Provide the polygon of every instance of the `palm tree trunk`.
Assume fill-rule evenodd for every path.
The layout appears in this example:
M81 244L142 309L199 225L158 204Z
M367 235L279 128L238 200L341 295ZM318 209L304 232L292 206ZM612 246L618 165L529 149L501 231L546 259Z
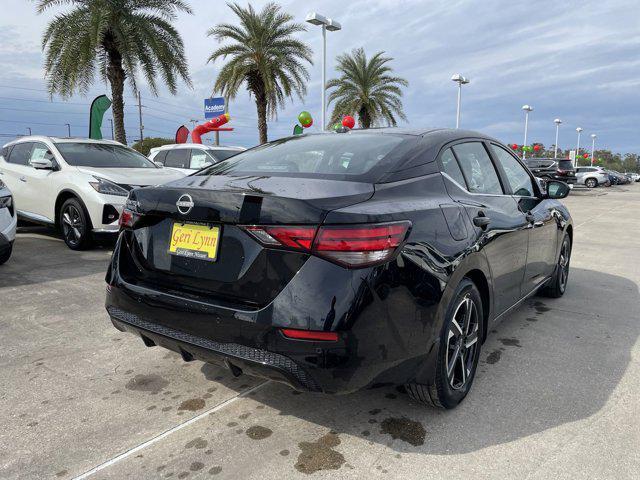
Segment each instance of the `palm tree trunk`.
M267 123L266 119L267 115L267 104L266 97L264 94L260 96L256 95L256 101L258 121L259 139L260 144L264 144L268 141L267 136Z
M366 108L362 107L358 113L360 127L364 129L369 129L371 126L371 119Z
M123 96L126 74L122 66L122 56L116 47L112 37L107 32L103 44L108 56L107 77L111 85L112 95L112 112L114 123L114 132L115 140L127 146L126 134L124 124L124 101Z

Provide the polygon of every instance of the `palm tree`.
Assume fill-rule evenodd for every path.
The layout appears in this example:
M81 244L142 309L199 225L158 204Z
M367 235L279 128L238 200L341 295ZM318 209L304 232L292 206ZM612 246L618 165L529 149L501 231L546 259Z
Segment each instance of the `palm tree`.
M215 50L209 58L209 62L230 57L229 61L220 70L213 89L228 98L234 98L243 84L254 98L256 103L260 144L267 142L267 117L275 118L278 108L283 107L287 98L292 98L294 92L301 100L306 93L306 82L309 78L309 74L302 62L312 63L312 49L291 35L306 30L303 24L292 23L293 18L290 14L283 12L277 4L269 3L258 14L250 4L246 9L234 3L228 5L239 18L241 25L220 24L209 30L208 35L220 42L227 40L231 42Z
M176 94L178 77L191 86L182 38L170 23L179 11L191 13L189 6L181 0L38 0L37 13L41 13L52 7L65 4L73 5L73 9L55 16L43 34L42 47L45 52L45 67L49 93L68 98L76 91L85 94L93 82L97 68L104 82L108 80L111 86L115 139L126 145L126 136L124 126L124 84L127 79L134 93L138 91L136 73L140 68L152 92L157 95L157 77L161 78L172 94Z
M397 126L396 116L401 119L406 120L401 99L402 95L401 87L405 87L409 85L405 79L391 75L392 69L388 64L393 58L384 56L384 51L378 52L368 60L363 48L358 48L349 53L338 56L336 69L340 73L340 77L327 81L327 89L335 88L328 97L328 103L336 101L331 119L332 124L340 121L343 115L350 114L357 114L359 126L365 129L380 124L385 120L388 125Z

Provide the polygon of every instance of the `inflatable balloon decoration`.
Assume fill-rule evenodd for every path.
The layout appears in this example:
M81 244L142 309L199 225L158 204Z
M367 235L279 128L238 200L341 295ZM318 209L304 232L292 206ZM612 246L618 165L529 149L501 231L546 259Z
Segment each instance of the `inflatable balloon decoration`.
M349 115L345 115L342 120L342 126L347 128L349 129L353 129L355 125L355 118Z
M203 124L197 125L191 133L192 142L200 144L202 143L201 136L207 133L214 131L233 131L233 128L226 127L222 127L222 125L226 124L230 119L229 113L225 113L208 121Z
M298 116L299 124L294 125L293 135L299 135L303 133L303 129L310 128L313 124L313 119L311 115L308 111L302 111Z

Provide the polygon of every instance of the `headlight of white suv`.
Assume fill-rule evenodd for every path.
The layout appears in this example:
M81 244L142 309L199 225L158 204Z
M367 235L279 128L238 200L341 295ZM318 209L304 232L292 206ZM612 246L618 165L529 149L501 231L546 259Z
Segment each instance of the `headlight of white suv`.
M111 195L122 196L126 197L129 193L126 189L108 180L99 177L93 176L98 181L94 182L88 182L98 193Z

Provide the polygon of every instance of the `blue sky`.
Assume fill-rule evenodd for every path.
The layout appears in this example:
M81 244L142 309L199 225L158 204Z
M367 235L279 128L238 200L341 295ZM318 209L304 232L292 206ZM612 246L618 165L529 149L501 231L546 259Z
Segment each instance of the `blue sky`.
M454 126L456 89L450 75L459 72L472 79L463 89L461 126L488 133L506 142L522 143L524 126L523 103L532 105L528 140L552 145L555 133L554 117L563 119L559 145L565 148L576 146L576 127L583 127L583 147L592 132L598 135L597 146L620 152L640 151L640 3L636 0L580 1L363 0L283 1L278 2L301 22L311 9L342 22L343 31L328 34L328 78L333 76L334 59L338 54L363 45L368 54L383 50L392 58L396 73L410 81L403 100L410 127ZM96 94L109 93L109 88L98 80L87 97L75 96L64 103L60 97L49 103L45 87L40 38L47 22L59 8L37 16L33 1L3 0L0 32L0 144L11 139L7 135L24 134L29 126L37 134L65 135L69 122L74 136L87 135L88 105ZM145 136L172 136L178 126L192 119L202 119L202 99L209 96L220 64L208 64L206 60L217 45L205 32L216 23L235 21L231 12L221 0L192 0L193 15L180 15L174 26L183 34L194 87L193 91L183 86L175 98L163 89L155 99L143 85ZM310 69L311 79L305 101L293 100L268 127L270 140L289 134L299 111L309 109L318 125L320 116L320 68L321 38L319 29L312 27L300 35L314 49L315 63ZM235 132L221 136L224 143L250 146L257 142L255 104L244 91L229 105ZM126 130L130 139L138 135L135 101L129 91L125 109ZM267 2L253 1L257 9Z

